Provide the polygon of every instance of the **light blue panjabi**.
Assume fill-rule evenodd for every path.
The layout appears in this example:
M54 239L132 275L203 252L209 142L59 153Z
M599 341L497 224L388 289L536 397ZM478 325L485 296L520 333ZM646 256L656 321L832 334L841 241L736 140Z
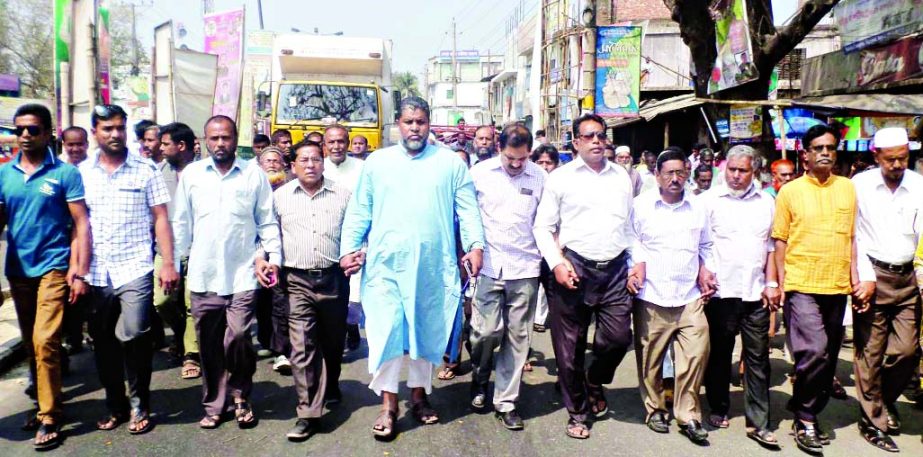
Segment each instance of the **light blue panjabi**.
M408 354L414 359L424 359L437 364L441 362L455 324L460 315L460 283L456 245L455 219L457 215L462 246L467 253L474 247L483 248L484 238L474 185L467 168L455 153L429 144L418 156L411 157L400 144L376 151L369 156L347 210L342 230L341 257L360 249L366 239L368 243L361 288L369 349L369 370L372 374L386 361Z

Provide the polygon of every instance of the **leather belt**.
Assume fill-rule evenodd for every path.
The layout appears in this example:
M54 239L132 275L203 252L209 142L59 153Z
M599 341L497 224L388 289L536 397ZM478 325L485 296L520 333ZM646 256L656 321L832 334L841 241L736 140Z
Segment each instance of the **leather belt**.
M564 251L571 254L572 256L582 264L590 268L598 270L603 270L625 257L625 251L618 256L609 260L603 261L597 261L585 258L574 251L564 247Z
M294 271L312 278L318 278L322 277L327 274L332 273L337 266L333 266L322 269L304 269L290 268Z
M914 267L912 261L904 264L893 264L881 261L870 256L868 257L873 265L892 273L897 274L907 274L913 271Z

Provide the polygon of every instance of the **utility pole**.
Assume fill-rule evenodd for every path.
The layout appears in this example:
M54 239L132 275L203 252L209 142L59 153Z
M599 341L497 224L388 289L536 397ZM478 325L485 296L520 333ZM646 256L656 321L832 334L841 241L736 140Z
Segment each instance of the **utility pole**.
M131 74L137 76L140 72L140 64L137 47L136 18L136 5L133 3L130 4L131 10L131 14L132 52L133 57L132 62L132 67Z
M262 4L262 0L258 0L257 3L258 9L258 13L260 30L264 30L263 13Z
M458 98L457 87L458 83L457 68L457 63L456 56L457 58L456 35L456 26L455 19L453 16L452 23L452 33L453 37L452 44L452 57L451 61L452 67L453 96L453 108L457 113L458 107Z

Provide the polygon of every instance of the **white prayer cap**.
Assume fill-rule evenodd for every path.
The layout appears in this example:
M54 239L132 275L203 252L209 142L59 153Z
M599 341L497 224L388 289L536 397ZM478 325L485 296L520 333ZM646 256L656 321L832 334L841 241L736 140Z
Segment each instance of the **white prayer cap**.
M896 127L891 127L878 130L875 134L873 144L873 148L887 148L906 145L909 144L908 134L904 128Z
M623 145L616 147L615 152L616 154L621 153L630 153L630 148L627 146Z

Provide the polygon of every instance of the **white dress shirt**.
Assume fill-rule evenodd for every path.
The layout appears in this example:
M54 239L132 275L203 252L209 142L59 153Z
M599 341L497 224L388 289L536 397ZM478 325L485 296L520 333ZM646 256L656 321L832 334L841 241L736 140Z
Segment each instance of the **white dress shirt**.
M700 194L697 199L705 211L713 247L714 263L719 287L716 296L723 298L738 298L744 301L759 301L765 285L765 267L769 252L774 251L774 244L770 236L774 217L775 203L771 195L761 191L754 182L746 193L741 197L734 197L726 186L720 185Z
M674 206L663 201L658 189L651 189L635 198L631 223L636 241L631 252L633 263L646 263L646 275L644 284L637 297L661 307L680 307L692 302L701 296L697 281L700 264L704 263L709 270L714 271L712 255L712 242L708 228L706 214L699 199L685 198Z
M355 191L360 176L364 165L364 161L347 155L344 161L337 165L332 162L329 157L324 159L324 177L333 181L351 192Z
M603 170L597 174L579 157L548 175L534 225L534 236L539 249L551 269L563 262L562 254L554 238L554 232L559 233L558 240L562 248L567 247L583 257L596 261L608 261L618 256L632 245L632 237L629 225L633 194L631 180L624 168L606 161Z
M857 197L856 238L860 279L864 281L875 281L875 275L868 257L892 264L906 264L913 260L915 250L923 228L923 175L905 172L899 187L893 193L886 185L880 169L876 168L861 173L853 177Z
M493 279L517 279L536 278L540 275L541 255L537 247L532 229L547 174L542 168L530 161L525 162L524 169L519 175L510 176L504 169L498 156L479 163L470 169L476 190L485 236L486 245L481 273Z

